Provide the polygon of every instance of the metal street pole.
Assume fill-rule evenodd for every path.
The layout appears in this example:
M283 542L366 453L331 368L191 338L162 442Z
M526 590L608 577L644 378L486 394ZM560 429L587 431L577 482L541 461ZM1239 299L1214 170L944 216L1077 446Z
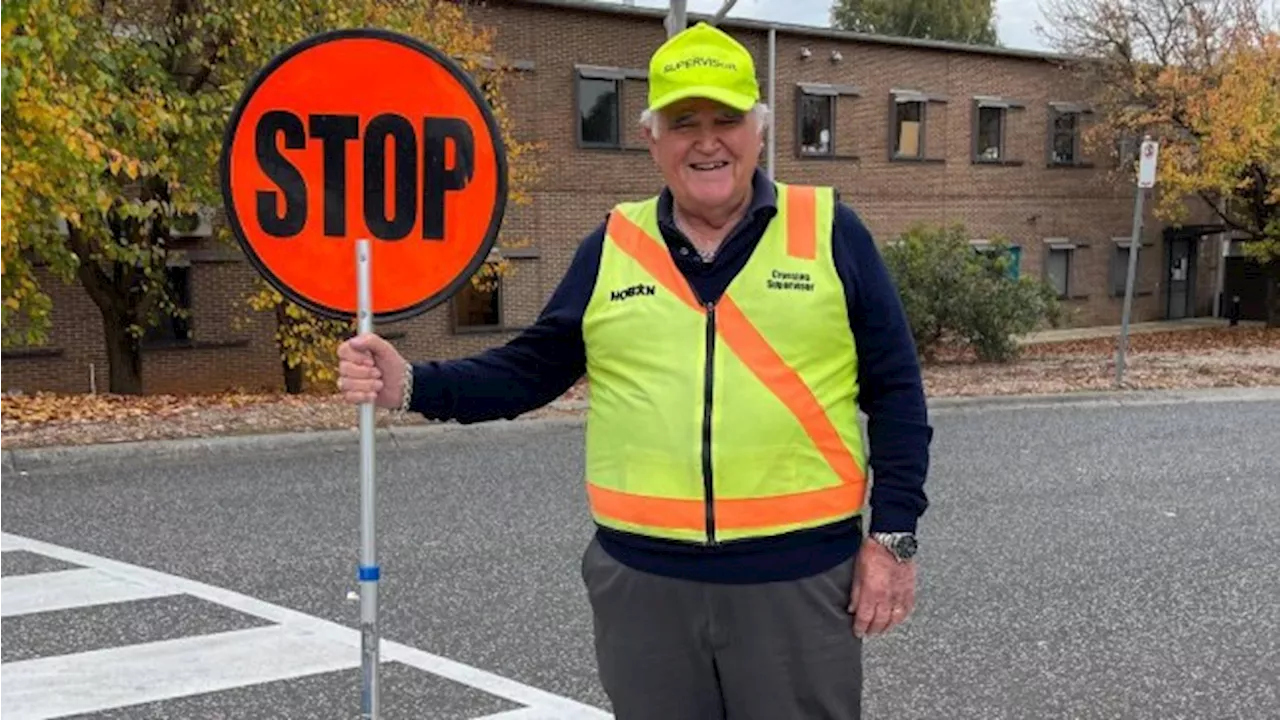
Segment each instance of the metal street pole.
M686 28L686 0L671 0L669 11L665 23L668 38L672 37Z
M776 86L776 28L771 25L768 35L768 100L770 112L776 114L775 92ZM776 178L776 136L775 132L776 122L770 121L767 132L767 166L768 176L771 180Z
M377 720L379 708L378 676L379 638L377 623L377 591L380 572L376 561L376 544L375 525L376 515L374 435L374 402L365 402L359 406L361 502L361 548L358 575L360 586L362 686L362 719ZM369 239L361 239L357 241L358 333L372 333L371 265L370 244Z
M1132 231L1129 248L1125 295L1123 307L1121 332L1117 356L1116 371L1116 386L1122 386L1125 367L1125 358L1126 354L1138 255L1142 224L1143 203L1145 192L1144 188L1138 188L1136 192Z
M1155 185L1158 150L1158 144L1147 135L1141 145L1139 170L1136 187L1132 232L1130 240L1124 304L1122 314L1121 331L1117 349L1116 374L1116 387L1123 387L1125 363L1137 265L1142 226L1144 198L1147 190Z

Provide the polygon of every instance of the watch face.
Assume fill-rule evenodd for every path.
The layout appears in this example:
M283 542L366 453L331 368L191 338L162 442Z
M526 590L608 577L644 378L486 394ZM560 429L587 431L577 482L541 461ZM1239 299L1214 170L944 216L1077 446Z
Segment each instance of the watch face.
M917 548L917 543L915 538L911 536L907 536L899 539L896 544L897 555L903 559L910 559L916 554Z

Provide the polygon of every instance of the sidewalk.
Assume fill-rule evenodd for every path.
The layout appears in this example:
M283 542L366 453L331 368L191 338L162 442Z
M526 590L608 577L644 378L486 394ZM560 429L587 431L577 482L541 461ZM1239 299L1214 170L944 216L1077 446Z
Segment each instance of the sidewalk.
M1019 343L1023 345L1118 337L1121 331L1121 325L1112 325L1050 330L1032 333L1019 339ZM1230 323L1225 318L1199 317L1179 320L1130 323L1129 331L1131 335L1149 333L1184 331L1208 328L1228 328ZM1251 321L1241 321L1238 327L1261 327L1262 323Z

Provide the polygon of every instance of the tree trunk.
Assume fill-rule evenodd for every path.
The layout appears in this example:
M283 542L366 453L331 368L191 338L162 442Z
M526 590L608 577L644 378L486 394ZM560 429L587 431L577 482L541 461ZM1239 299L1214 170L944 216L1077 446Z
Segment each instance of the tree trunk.
M84 289L102 312L105 342L109 364L110 393L137 395L143 394L141 341L128 330L149 316L159 298L156 290L145 285L146 264L161 272L165 271L167 255L154 250L163 249L169 232L167 223L157 215L149 225L136 218L122 217L114 208L103 215L93 214L94 220L104 223L108 243L113 243L119 248L154 251L146 254L125 253L123 257L98 252L92 240L84 235L77 224L68 223L68 244L78 258L76 273ZM140 183L140 200L169 203L170 192L167 184L154 176Z
M286 393L295 395L303 393L303 384L304 376L303 369L301 365L290 367L286 361L282 361L284 373L285 385Z
M140 341L129 332L129 327L139 315L136 300L125 293L117 290L116 286L96 262L82 262L77 268L77 273L85 290L100 310L103 321L104 338L109 366L109 393L139 395L143 393ZM83 257L88 254L79 243L78 233L72 231L73 246Z
M288 354L277 339L277 349L280 355L284 377L286 394L301 394L303 390L304 373L302 364L291 367L289 363ZM286 312L286 306L283 302L276 305L275 311L277 324L277 338L287 334L289 327L293 322Z
M109 366L109 392L117 394L140 395L143 391L141 354L139 341L127 330L131 323L129 319L120 317L107 309L103 309L103 323Z

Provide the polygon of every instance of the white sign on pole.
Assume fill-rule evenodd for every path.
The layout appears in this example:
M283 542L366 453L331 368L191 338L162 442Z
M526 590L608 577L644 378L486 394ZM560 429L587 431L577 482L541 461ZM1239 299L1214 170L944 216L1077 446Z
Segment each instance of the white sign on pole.
M1142 142L1140 153L1140 163L1138 177L1138 188L1151 188L1155 185L1158 150L1158 142L1149 139Z

